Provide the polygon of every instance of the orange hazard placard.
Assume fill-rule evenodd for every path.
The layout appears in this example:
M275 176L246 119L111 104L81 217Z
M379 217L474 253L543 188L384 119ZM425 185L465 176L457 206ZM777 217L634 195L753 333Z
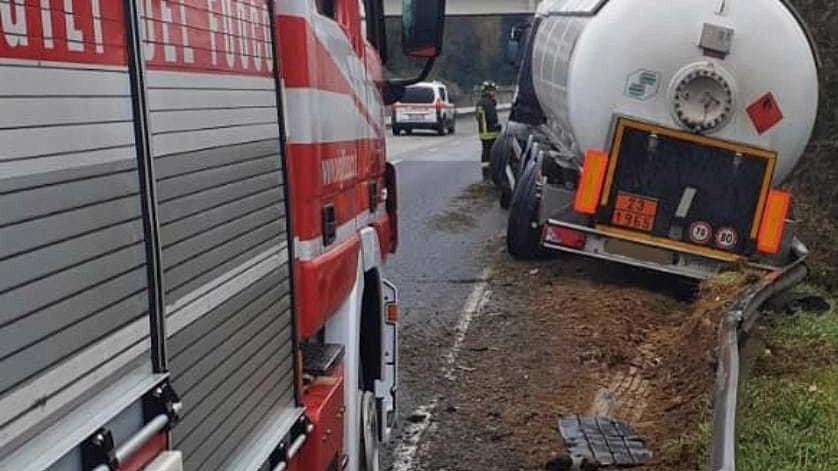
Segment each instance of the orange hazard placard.
M784 117L777 101L771 92L768 92L747 108L747 112L751 119L757 131L760 135L764 133L781 121Z
M649 232L653 229L658 207L658 202L653 199L623 193L619 193L617 199L614 212L612 218L612 225L619 226Z

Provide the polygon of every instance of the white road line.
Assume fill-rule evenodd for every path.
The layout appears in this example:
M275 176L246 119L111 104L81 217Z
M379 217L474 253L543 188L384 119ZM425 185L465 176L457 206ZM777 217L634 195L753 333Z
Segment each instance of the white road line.
M488 287L488 281L493 271L487 267L481 273L478 279L481 280L476 285L467 299L463 309L461 317L457 325L456 330L455 341L448 353L446 354L442 372L445 378L452 381L455 379L454 372L456 360L462 347L463 342L473 319L482 309L491 293Z
M491 268L487 267L480 273L478 280L463 306L460 319L457 324L454 344L445 355L441 371L444 377L449 380L455 380L454 372L458 355L473 319L480 313L491 295L488 281L493 273ZM429 427L436 427L432 420L438 404L437 398L417 408L411 416L418 417L424 417L424 419L413 422L406 426L402 434L403 438L394 451L393 471L411 471L420 448L421 439Z
M392 468L393 471L408 471L412 469L414 460L419 449L420 440L431 423L433 414L437 406L437 400L435 399L428 404L418 407L411 416L418 417L424 417L424 419L416 422L411 422L404 430L402 434L402 439L394 451L395 458Z

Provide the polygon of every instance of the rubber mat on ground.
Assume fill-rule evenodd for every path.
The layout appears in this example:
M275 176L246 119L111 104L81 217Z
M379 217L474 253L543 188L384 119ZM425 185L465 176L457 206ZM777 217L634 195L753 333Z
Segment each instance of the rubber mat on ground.
M647 448L645 440L641 437L626 423L605 417L586 417L574 415L561 417L558 425L559 431L565 442L571 455L579 457L586 457L597 462L604 467L629 467L642 465L648 462L651 457L651 451Z

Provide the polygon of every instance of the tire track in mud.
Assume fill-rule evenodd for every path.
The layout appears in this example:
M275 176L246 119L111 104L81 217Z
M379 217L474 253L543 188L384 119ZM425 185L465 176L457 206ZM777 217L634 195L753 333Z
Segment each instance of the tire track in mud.
M546 462L565 451L556 426L560 415L597 413L630 422L649 440L655 459L646 469L684 471L698 468L694 433L708 405L707 400L714 374L713 351L717 318L728 301L727 291L735 292L739 281L709 291L709 295L692 304L682 301L661 275L575 257L524 263L512 261L496 247L495 274L489 285L494 295L471 326L461 345L455 379L435 397L434 414L427 418L425 437L417 448L411 470L475 471L488 469L517 470L542 470Z

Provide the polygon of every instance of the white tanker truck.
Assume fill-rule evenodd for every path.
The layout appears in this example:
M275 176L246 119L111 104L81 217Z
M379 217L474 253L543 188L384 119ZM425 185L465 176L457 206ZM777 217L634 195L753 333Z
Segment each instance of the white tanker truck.
M789 194L777 189L803 155L815 122L819 95L819 60L812 38L793 8L782 0L545 0L540 6L522 46L519 89L508 133L517 133L518 140L505 136L498 144L511 150L502 158L495 179L512 190L507 243L510 253L521 258L534 257L549 249L570 252L700 279L738 263L777 267L804 248L793 236Z

